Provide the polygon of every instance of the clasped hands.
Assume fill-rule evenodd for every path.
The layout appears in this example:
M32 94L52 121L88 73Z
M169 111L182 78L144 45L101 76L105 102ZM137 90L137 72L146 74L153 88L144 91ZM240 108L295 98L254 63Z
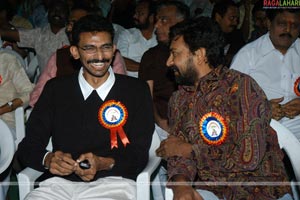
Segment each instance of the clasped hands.
M108 158L100 157L97 156L92 153L87 153L80 155L78 159L74 160L71 155L72 154L66 153L64 153L60 151L56 151L56 152L48 154L45 159L45 164L48 168L49 166L49 171L53 174L61 176L65 176L69 175L73 173L77 174L83 181L89 181L93 180L95 175L97 171L104 170L108 170L109 168L110 163L114 162L112 158ZM88 160L91 167L88 169L84 169L80 168L79 163L80 162L84 160Z
M276 119L274 120L279 120L285 117L292 119L296 116L300 114L300 98L297 98L290 101L282 105L280 104L278 104L284 100L283 96L282 98L279 98L270 100L271 105L272 109L272 118Z
M191 156L192 149L192 145L184 141L182 138L174 136L169 136L169 137L161 142L160 146L156 151L157 156L161 157L165 159L172 156L180 156L188 158Z

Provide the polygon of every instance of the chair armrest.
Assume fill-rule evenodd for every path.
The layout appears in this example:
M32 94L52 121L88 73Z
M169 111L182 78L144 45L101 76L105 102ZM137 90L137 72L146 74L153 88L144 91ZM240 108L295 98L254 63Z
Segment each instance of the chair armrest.
M19 188L19 199L22 200L23 200L28 193L34 189L34 183L37 178L42 175L42 172L35 170L31 168L27 167L19 173L17 175L18 182Z
M173 200L173 193L172 189L166 187L165 190L165 200Z
M24 108L21 106L19 107L15 110L15 118L16 134L16 139L15 143L16 149L18 145L22 140L25 136L25 123Z
M137 199L141 199L148 200L150 199L150 187L151 179L150 181L151 175L156 169L159 165L161 160L161 158L156 156L151 156L153 157L149 157L148 163L144 170L139 174L136 181L137 187Z

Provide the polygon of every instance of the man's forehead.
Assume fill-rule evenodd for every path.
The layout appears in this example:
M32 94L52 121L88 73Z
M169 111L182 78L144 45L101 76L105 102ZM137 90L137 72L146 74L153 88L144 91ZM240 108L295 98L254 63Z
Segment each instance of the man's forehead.
M293 13L286 11L281 12L283 13L278 13L275 17L274 19L294 19L296 21L300 21L300 14L299 12L295 13Z
M225 15L228 14L239 14L239 9L237 7L233 6L229 6L225 14Z
M182 47L186 46L186 43L185 43L182 35L178 35L174 37L171 42L170 46L170 50L174 50L179 48Z
M100 41L111 42L111 34L109 32L103 31L94 31L90 32L84 32L80 33L80 35L79 36L81 41L85 41L92 40L96 39Z

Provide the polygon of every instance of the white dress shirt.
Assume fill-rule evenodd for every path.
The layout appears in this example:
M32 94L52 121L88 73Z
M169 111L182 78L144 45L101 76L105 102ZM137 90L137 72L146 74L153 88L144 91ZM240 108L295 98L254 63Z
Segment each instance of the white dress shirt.
M144 37L139 29L135 28L129 28L131 29L126 29L119 34L117 43L117 47L120 51L122 56L128 58L137 62L140 63L142 57L145 51L149 50L148 49L157 45L157 42L156 35L153 33L151 38L148 40ZM138 72L134 72L134 73L126 71L128 75L131 76L137 77Z
M109 72L109 76L105 82L100 86L96 89L96 91L100 98L104 101L109 92L113 86L113 85L115 82L115 76L111 67L109 67L108 72ZM86 100L95 89L86 81L83 75L83 68L81 68L78 77L79 83L84 99Z
M298 39L293 43L284 55L273 46L268 33L245 46L237 53L232 62L231 68L242 72L249 75L254 78L264 91L269 100L284 97L284 99L280 104L284 104L296 98L300 98L294 91L294 83L300 76L300 40ZM294 119L284 118L279 121L292 131L300 141L300 117L298 114Z
M65 32L65 28L63 28L55 34L53 33L49 24L48 25L42 28L28 29L19 29L20 42L17 42L18 46L21 47L29 47L34 48L36 52L40 70L43 71L46 66L47 62L51 56L56 50L61 48L67 45L69 45L69 41L67 36Z

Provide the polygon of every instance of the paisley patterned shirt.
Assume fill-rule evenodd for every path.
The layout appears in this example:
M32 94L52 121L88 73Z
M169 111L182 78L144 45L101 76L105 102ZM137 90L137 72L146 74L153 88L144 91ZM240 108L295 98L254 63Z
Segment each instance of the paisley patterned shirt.
M283 154L279 146L276 133L269 125L271 118L271 108L263 91L253 79L249 76L228 68L220 66L201 79L197 87L191 86L183 86L176 92L172 96L169 103L169 115L171 130L171 134L181 137L192 145L193 150L191 159L176 156L168 159L168 175L170 179L175 175L182 174L189 178L197 189L203 189L211 191L217 195L220 199L277 199L287 193L291 193L288 180L282 160ZM208 119L202 117L213 113L217 114L215 119L224 125L220 129L223 135L220 139L218 144L212 144L211 138L201 135L208 125L199 123Z

